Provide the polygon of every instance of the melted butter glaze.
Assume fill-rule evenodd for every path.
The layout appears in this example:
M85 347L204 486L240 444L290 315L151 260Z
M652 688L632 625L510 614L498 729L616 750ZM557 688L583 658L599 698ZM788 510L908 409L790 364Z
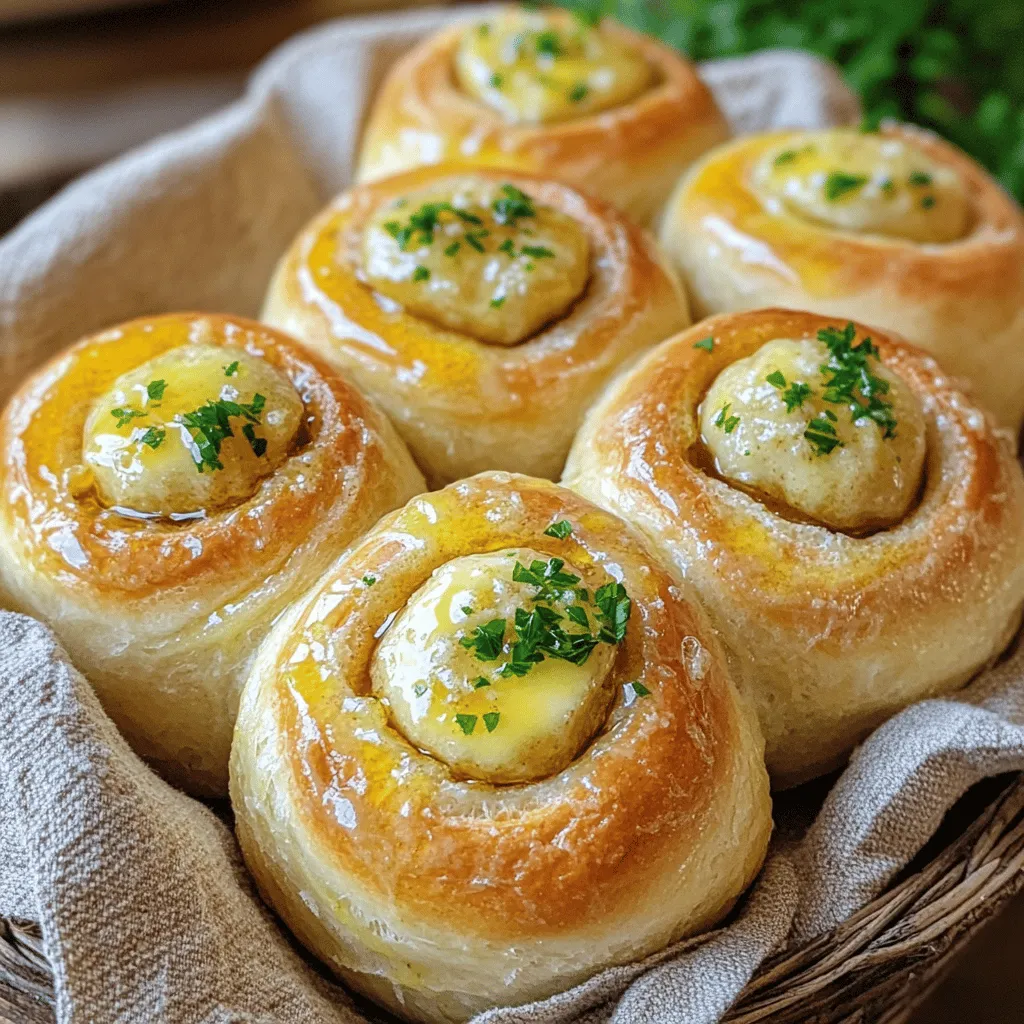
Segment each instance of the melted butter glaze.
M495 19L466 29L455 53L455 71L460 86L468 95L492 107L513 123L550 123L599 113L632 101L653 83L654 71L643 55L614 34L587 26L566 12L504 12Z

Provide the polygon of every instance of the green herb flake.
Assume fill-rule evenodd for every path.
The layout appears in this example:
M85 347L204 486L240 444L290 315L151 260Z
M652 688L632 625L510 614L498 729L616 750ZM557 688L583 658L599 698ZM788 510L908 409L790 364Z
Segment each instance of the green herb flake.
M787 412L790 412L801 407L803 403L812 393L810 386L802 382L793 382L789 386L782 394L782 398L785 403Z
M153 401L158 401L162 400L167 384L166 380L152 380L147 386L147 397Z
M589 92L589 87L584 83L580 82L573 85L568 92L568 100L573 103L578 103L585 99Z
M929 195L922 198L920 206L924 209L932 209L936 204L936 200L934 196Z
M224 468L219 458L222 442L235 435L230 421L233 417L246 419L249 429L243 428L243 434L258 457L266 452L266 440L256 436L253 425L259 425L266 401L265 396L256 393L251 403L241 403L222 399L209 401L194 411L180 415L180 420L189 430L194 444L193 459L199 472L220 470Z
M256 435L254 426L248 423L243 426L243 435L250 445L251 449L258 458L262 457L266 454L268 443L266 439Z
M595 591L594 600L599 609L599 618L603 624L599 637L605 642L617 644L624 639L631 612L631 601L623 585L617 582L603 585Z
M456 721L459 727L462 731L464 735L471 735L474 731L479 716L459 713L456 716Z
M714 347L714 340L713 336L709 336L694 343L693 348L711 353Z
M558 34L553 31L549 30L538 33L536 40L536 50L538 54L555 58L562 56L563 50Z
M504 304L506 300L506 296L499 296L491 299L489 305L493 308L500 308Z
M503 618L498 618L476 627L470 635L463 637L460 641L461 646L470 650L474 650L476 658L481 661L495 661L501 653L507 621Z
M519 189L510 184L505 184L501 186L501 196L492 203L492 210L495 218L499 224L515 227L519 219L536 217L536 211L531 198Z
M772 161L774 167L780 167L792 162L797 159L798 153L796 149L788 149L779 153Z
M414 270L412 276L412 282L418 282L428 280L430 277L430 270L426 267L422 265L417 265Z
M239 369L239 361L234 361L224 368L225 376L230 378L236 375Z
M833 171L827 177L824 184L824 190L825 198L830 202L836 202L849 193L859 190L869 180L866 176L837 171Z
M880 189L887 197L891 197L895 193L896 189L895 184L890 177L885 177L879 184Z
M910 173L908 180L909 185L917 187L921 187L931 185L933 181L932 176L925 172L915 171Z
M786 387L786 381L784 375L779 371L774 371L766 376L766 381L778 390Z
M823 417L815 417L808 423L804 436L818 455L829 455L837 447L841 447L842 443L838 438L834 427L830 421Z
M143 444L149 447L153 450L159 449L165 439L166 431L151 426L139 440Z
M111 409L111 415L116 419L116 429L120 429L129 424L135 419L144 417L148 415L146 412L137 410L121 408Z
M572 524L567 520L560 520L551 524L545 529L544 534L557 539L563 540L572 534Z
M367 588L372 587L377 581L375 576L371 575L364 575L361 581Z
M468 606L461 606L461 610L464 614L468 616L473 614L473 608L467 605Z
M414 695L418 698L424 696L428 689L427 684L420 682L415 684L413 688Z
M554 258L555 253L548 248L540 246L528 246L524 245L521 249L522 253L534 259Z
M480 675L474 682L474 689L478 689L488 687L491 685L490 681L484 677Z
M871 361L879 362L879 351L868 336L855 345L857 328L851 321L841 330L829 327L818 331L817 338L829 348L830 360L820 368L826 379L821 397L826 403L845 406L850 410L852 422L856 423L865 418L873 420L883 431L886 439L894 437L897 424L891 403L883 397L889 393L889 383L871 372Z
M739 416L727 414L732 403L725 403L725 405L721 408L713 421L714 425L722 429L727 434L731 434L740 421Z
M495 72L490 76L489 83L491 87L500 90L504 83L504 76L497 72Z
M488 712L483 715L483 721L488 733L493 732L500 720L500 712Z
M634 681L629 683L625 684L625 689L632 691L632 693L637 699L651 695L651 690L642 683L638 681Z
M448 257L454 257L459 251L461 247L461 242L456 240L447 246L444 250L444 255Z
M503 252L513 259L515 258L515 247L512 239L505 239L498 247L498 251Z

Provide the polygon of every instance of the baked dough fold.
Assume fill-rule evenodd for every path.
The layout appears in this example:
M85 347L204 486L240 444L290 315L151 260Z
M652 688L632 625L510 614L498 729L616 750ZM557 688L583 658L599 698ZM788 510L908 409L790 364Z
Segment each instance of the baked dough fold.
M300 939L352 986L412 1021L463 1021L491 1006L521 1004L571 986L608 964L630 962L717 921L759 870L771 828L767 780L756 725L731 686L702 615L657 563L640 537L615 517L548 481L491 472L415 499L383 520L336 562L316 591L279 623L263 648L245 690L232 753L232 797L242 852L263 893ZM613 702L576 756L548 774L514 785L488 784L454 770L437 744L431 756L408 741L389 704L380 669L397 672L389 682L403 686L409 673L390 648L389 629L406 630L398 621L431 609L431 627L456 628L455 651L473 647L484 588L472 583L476 571L503 578L490 564L494 557L524 558L524 551L559 560L558 573L574 568L572 587L607 610L598 588L606 585L631 601L631 614L616 616L623 637L589 680L610 683ZM524 720L544 731L562 728L540 708L550 695L551 678L502 674L508 648L495 660L477 645L491 687L466 690L451 707L470 711L473 701L493 700L502 717L492 727L449 719L449 736L486 750ZM547 574L560 589L566 579Z
M777 305L860 321L899 334L936 357L945 371L965 380L977 399L1002 425L1019 429L1024 412L1024 213L974 160L931 133L909 125L887 125L875 136L846 131L771 133L746 137L715 150L691 168L666 206L659 238L686 280L696 316Z
M613 202L639 222L646 223L660 210L683 170L704 152L728 138L728 127L708 88L702 83L691 64L672 48L608 19L591 29L564 12L521 13L509 7L485 22L456 25L427 39L397 61L382 85L367 120L359 159L358 180L372 180L425 164L456 163L504 168L558 178ZM471 83L481 56L469 52L481 31L525 47L536 66L528 82L521 55L509 66L495 65L490 80ZM574 58L580 38L595 37L597 44L614 50L620 61L597 67L571 85L560 76L561 65ZM601 89L625 77L621 63L647 63L649 82L631 72L628 77L636 82L618 104L600 110ZM548 95L554 89L560 101L556 106ZM545 94L531 103L534 92Z
M1019 624L1024 592L1024 482L1011 437L992 422L929 357L893 336L853 324L859 343L870 336L883 366L917 396L924 423L926 451L919 495L899 521L865 533L843 532L737 485L706 460L697 410L713 383L728 367L752 356L777 339L816 339L821 331L846 332L846 322L812 314L770 309L710 318L666 342L611 386L589 415L566 465L565 483L639 527L697 593L724 642L734 677L757 706L766 741L768 766L777 788L796 784L840 765L854 745L890 715L913 701L955 690L1001 653ZM840 438L851 414L842 405L834 405ZM840 449L816 454L804 438L810 459L833 460ZM824 390L825 374L809 381L819 399ZM915 429L910 418L895 424L895 435ZM882 433L878 423L862 422L858 428ZM713 430L728 428L728 415Z
M607 204L563 184L495 169L422 168L358 187L340 196L304 229L277 268L265 301L263 319L297 337L350 374L360 388L383 405L430 482L438 485L491 468L553 478L557 476L588 404L617 370L654 344L690 323L685 294L651 238ZM554 295L553 318L525 337L504 330L524 322L521 307L533 301L552 302L552 288L572 288ZM387 271L403 289L421 289L417 315L375 286ZM377 247L381 224L397 243L392 253ZM546 279L547 268L565 259L565 277ZM582 279L575 272L583 245L589 254ZM466 329L450 329L457 309Z
M43 366L14 396L0 422L0 575L16 606L50 624L133 747L170 780L201 796L226 794L228 756L239 693L256 647L278 614L308 589L337 554L382 515L424 488L422 478L386 418L337 373L286 335L242 318L199 314L174 314L137 320L86 338ZM208 497L219 491L229 500L207 508L174 504L182 495ZM119 488L152 508L118 506L102 488ZM203 491L189 491L190 480L203 481ZM147 368L140 384L132 375L138 367Z

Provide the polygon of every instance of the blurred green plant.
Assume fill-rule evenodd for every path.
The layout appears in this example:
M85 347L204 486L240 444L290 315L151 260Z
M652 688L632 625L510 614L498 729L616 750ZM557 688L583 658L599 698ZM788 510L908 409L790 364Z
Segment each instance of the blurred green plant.
M828 58L841 65L847 82L861 95L869 128L887 116L912 121L938 131L986 165L1019 200L1024 201L1024 0L711 0L560 0L561 4L589 20L605 14L658 37L698 59L731 56L771 47L803 48Z

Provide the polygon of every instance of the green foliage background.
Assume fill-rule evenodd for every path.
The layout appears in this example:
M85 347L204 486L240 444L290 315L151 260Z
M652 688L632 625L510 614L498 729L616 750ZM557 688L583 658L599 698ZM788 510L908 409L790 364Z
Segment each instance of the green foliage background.
M561 0L561 4L589 18L605 14L660 38L699 59L737 55L768 47L803 48L829 58L842 66L847 82L861 94L869 126L888 116L910 121L935 129L986 165L1018 199L1024 202L1024 0L688 0Z

